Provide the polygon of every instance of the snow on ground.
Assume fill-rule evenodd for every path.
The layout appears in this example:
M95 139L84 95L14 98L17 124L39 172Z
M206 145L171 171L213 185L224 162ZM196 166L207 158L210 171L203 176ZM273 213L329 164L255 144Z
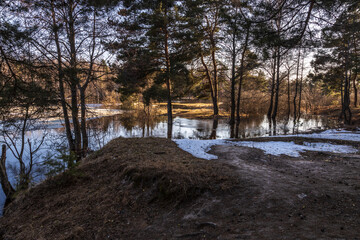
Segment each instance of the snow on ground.
M300 152L311 151L325 152L342 153L356 153L358 150L351 146L343 145L337 145L326 143L312 143L304 142L304 145L295 144L294 142L284 142L278 141L262 142L242 141L214 140L202 140L182 139L174 140L181 149L190 153L194 156L200 158L206 159L208 160L217 159L217 156L206 153L215 145L228 145L248 147L260 149L264 151L266 155L267 154L279 156L280 155L287 155L293 157L300 157Z
M289 135L285 135L273 136L276 137L301 137L308 138L321 139L340 140L344 140L351 141L360 142L360 132L358 131L354 132L341 129L335 130L337 129L331 129L319 133L305 134Z
M214 155L206 153L210 151L211 147L215 145L223 145L228 144L226 140L203 140L183 139L176 139L174 140L173 140L179 147L180 148L196 157L206 159L208 160L217 159L218 157Z
M279 156L280 155L287 155L293 157L300 157L300 152L311 151L325 152L342 153L355 153L358 151L351 146L341 145L335 145L327 143L310 143L304 142L304 145L299 145L292 142L271 141L269 142L259 142L241 141L239 142L232 142L232 145L239 146L250 147L260 149L264 151L267 154Z

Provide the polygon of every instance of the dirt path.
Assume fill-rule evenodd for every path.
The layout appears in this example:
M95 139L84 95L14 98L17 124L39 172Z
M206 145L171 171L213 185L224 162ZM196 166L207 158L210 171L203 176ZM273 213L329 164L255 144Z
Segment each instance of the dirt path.
M213 221L222 231L217 233L217 239L360 239L360 155L352 155L307 152L299 158L295 158L283 156L278 157L264 154L261 150L243 147L225 146L216 146L209 152L220 157L217 161L225 162L235 167L243 184L239 186L238 190L216 202L208 210L213 217L197 218L198 222ZM208 240L216 236L209 236Z

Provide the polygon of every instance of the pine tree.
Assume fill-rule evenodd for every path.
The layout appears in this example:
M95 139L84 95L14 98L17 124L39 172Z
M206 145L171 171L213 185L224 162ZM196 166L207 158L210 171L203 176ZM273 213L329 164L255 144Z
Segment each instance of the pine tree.
M321 80L324 88L330 89L334 89L341 94L341 112L340 116L344 121L345 124L351 124L352 114L350 107L350 93L351 83L352 81L356 92L357 79L359 66L359 59L358 46L360 43L360 37L359 33L360 29L360 16L359 14L360 4L356 2L355 3L347 5L342 13L331 26L325 27L322 32L323 45L323 49L319 50L314 63L316 73L313 77L313 80Z
M189 26L193 24L188 8L187 1L175 0L155 0L151 1L124 1L124 8L119 11L120 19L111 23L119 29L118 42L109 44L109 48L118 53L118 57L121 61L118 78L118 82L124 83L122 90L129 95L135 92L139 92L147 85L151 85L150 89L144 94L146 99L158 97L162 95L167 100L168 132L168 137L171 137L171 131L173 119L172 110L172 103L174 91L173 86L182 81L188 81L189 77L189 72L186 67L193 58L192 44L194 36L189 30ZM164 90L162 85L166 85Z

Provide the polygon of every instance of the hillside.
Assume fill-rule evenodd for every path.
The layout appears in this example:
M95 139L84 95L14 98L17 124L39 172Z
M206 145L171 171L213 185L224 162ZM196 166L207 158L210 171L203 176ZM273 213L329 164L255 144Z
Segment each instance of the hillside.
M184 213L184 206L194 203L199 196L218 194L228 191L237 184L237 179L231 169L227 166L213 162L197 159L177 148L176 144L170 140L150 138L146 139L115 139L104 148L85 159L76 172L69 174L64 174L48 180L18 197L16 201L7 209L5 217L0 219L1 239L154 239L183 233L187 229L179 229L179 216Z

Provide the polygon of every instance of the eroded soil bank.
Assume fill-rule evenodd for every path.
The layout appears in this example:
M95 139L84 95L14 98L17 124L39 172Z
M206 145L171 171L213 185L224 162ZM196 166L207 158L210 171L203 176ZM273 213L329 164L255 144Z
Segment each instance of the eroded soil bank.
M166 139L118 139L111 142L103 149L93 154L86 159L75 173L62 175L47 181L21 195L17 199L7 210L6 216L0 219L1 239L360 239L360 154L339 154L310 152L304 153L298 158L266 155L260 150L251 148L234 146L213 146L211 153L219 156L219 160L205 160L197 159L178 148L174 142Z

